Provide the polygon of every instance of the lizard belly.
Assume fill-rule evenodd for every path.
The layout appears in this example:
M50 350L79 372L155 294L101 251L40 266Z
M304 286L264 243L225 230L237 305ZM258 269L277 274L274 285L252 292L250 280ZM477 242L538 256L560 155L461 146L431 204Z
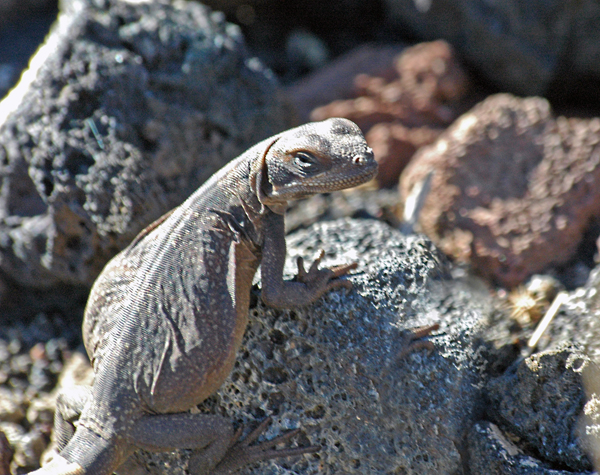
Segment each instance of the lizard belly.
M238 347L232 344L227 347L220 347L218 352L213 352L208 360L202 346L195 351L191 351L183 355L167 342L159 371L153 375L152 384L138 392L147 410L154 413L170 413L186 411L203 401L219 389L233 368Z
M195 280L188 275L182 277L181 282L195 282L183 295L187 295L187 303L178 298L176 307L167 309L164 298L162 308L156 309L161 312L160 343L155 342L157 353L145 373L152 372L146 380L152 384L137 385L142 391L141 395L147 408L154 413L165 413L185 411L203 401L220 387L231 371L246 328L251 284L260 258L242 241L230 241L228 247L221 249L212 249L210 255L222 255L225 259L204 259L201 264L195 263ZM172 295L172 291L166 291L164 297ZM178 279L171 275L172 282Z

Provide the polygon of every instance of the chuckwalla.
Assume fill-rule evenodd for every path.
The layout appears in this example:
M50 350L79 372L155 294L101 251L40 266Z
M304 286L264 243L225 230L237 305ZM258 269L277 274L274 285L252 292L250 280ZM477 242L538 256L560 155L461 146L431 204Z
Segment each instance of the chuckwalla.
M329 192L358 185L372 178L378 168L359 128L350 120L335 118L294 128L258 143L214 175L183 203L143 230L128 247L109 262L93 286L84 315L83 338L96 375L93 385L59 396L54 430L59 453L34 475L96 475L133 473L131 454L139 448L151 451L167 451L179 448L193 449L190 465L191 474L230 474L251 461L312 452L315 447L274 450L275 444L289 439L293 433L251 446L265 428L265 423L241 442L229 419L216 415L192 414L188 411L219 389L231 370L246 327L252 281L260 263L263 301L271 307L288 308L310 304L331 289L351 286L348 280L338 279L355 266L351 264L331 269L318 269L319 256L307 272L299 259L297 279L285 282L282 277L285 258L284 215L288 202L318 193Z

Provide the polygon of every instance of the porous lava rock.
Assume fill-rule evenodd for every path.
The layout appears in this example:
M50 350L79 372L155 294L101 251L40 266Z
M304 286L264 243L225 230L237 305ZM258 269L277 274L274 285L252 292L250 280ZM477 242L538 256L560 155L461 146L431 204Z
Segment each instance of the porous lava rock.
M367 142L374 150L376 159L380 166L377 181L383 187L395 186L401 171L418 148L435 140L441 131L466 109L467 94L470 89L469 79L450 45L442 40L416 45L403 51L394 61L396 77L390 78L360 74L355 79L356 90L354 98L337 100L313 110L310 119L321 120L331 117L346 117L356 122L366 135Z
M587 399L584 387L584 373L600 374L599 369L594 362L577 347L562 344L559 348L535 354L517 363L502 375L489 381L486 386L486 396L490 402L486 411L488 417L502 429L517 437L522 447L555 466L565 467L573 471L592 471L593 467L586 453L587 446L590 442L597 446L600 442L600 437L586 438L586 429L580 425Z
M590 274L588 280L584 286L570 292L538 344L538 348L544 350L556 349L557 345L572 343L578 345L587 356L600 366L600 327L598 323L600 312L600 266L597 266ZM597 380L600 384L600 374ZM600 395L600 385L597 390Z
M459 118L431 145L420 149L402 175L400 185L402 198L406 199L413 186L423 180L433 170L431 190L420 216L421 229L446 253L459 260L469 261L478 272L495 283L513 288L531 275L554 265L567 262L574 254L591 220L600 215L600 119L553 118L549 103L541 98L518 98L504 93L490 97Z
M479 370L476 350L481 329L485 323L486 295L475 296L463 283L449 280L447 262L426 238L419 236L405 237L391 227L374 220L346 220L315 224L288 237L289 275L295 273L294 256L302 256L310 262L320 248L325 249L328 266L357 260L359 268L351 279L355 288L349 292L331 292L310 307L281 311L270 309L259 303L250 311L250 323L233 372L221 389L202 406L202 410L221 413L235 421L253 424L269 415L275 419L266 437L271 438L287 429L300 427L299 444L322 446L318 454L294 459L265 462L246 473L267 474L344 474L387 473L427 474L454 473L460 470L462 436L481 411L479 384L486 379ZM436 348L430 353L424 349L398 359L399 352L408 345L407 329L433 323L441 323L440 335L430 338ZM173 458L152 455L151 463L160 466L161 459L173 467ZM148 468L148 454L138 454L139 459Z
M416 151L421 147L433 143L441 133L443 129L431 128L427 126L419 127L408 127L398 123L387 123L383 122L375 125L367 132L366 137L367 142L372 148L379 166L377 177L377 181L380 186L386 188L397 186L399 177L402 171L410 161Z
M423 43L404 50L394 61L397 77L390 81L380 77L372 77L364 74L357 77L355 82L357 98L337 101L315 109L310 116L314 120L323 120L330 117L346 117L356 122L363 131L368 131L375 123L399 121L408 126L419 126L435 124L442 125L450 123L457 115L450 107L462 99L468 90L469 83L467 75L460 64L451 46L443 40L429 43Z
M394 59L405 49L405 45L399 44L381 45L365 44L336 58L323 67L288 86L284 90L292 103L300 121L305 122L309 121L311 112L316 108L330 103L337 100L355 98L357 93L355 79L362 74L382 78L388 82L397 78L397 74L394 64Z
M46 289L63 284L89 286L108 259L127 244L141 228L188 197L199 185L232 158L260 140L287 127L288 118L273 77L257 60L248 57L239 28L224 21L224 17L195 2L145 2L66 0L57 23L17 88L0 104L0 269L11 281L28 288Z
M316 224L289 237L287 276L295 273L295 256L302 256L310 262L320 248L325 249L326 266L358 261L359 267L349 279L354 283L354 289L331 292L311 306L284 311L267 308L259 301L259 291L249 313L249 324L232 373L218 392L200 406L199 411L222 414L247 431L269 415L274 420L264 437L270 439L289 429L301 428L296 440L299 445L317 444L321 447L317 454L290 459L277 459L248 467L243 473L268 474L374 474L393 473L420 474L461 473L464 435L483 411L481 389L486 381L478 351L480 334L485 323L489 302L487 293L472 290L462 279L450 279L448 262L424 236L407 236L379 221L344 219ZM184 474L190 452L184 450L171 453L137 452L131 462L142 466L146 473ZM428 339L436 346L432 351L422 349L400 356L409 343L407 329L439 322L441 329Z
M594 475L589 471L579 472L557 469L550 464L545 463L520 449L511 438L504 434L498 426L488 421L480 421L471 428L468 437L469 442L468 457L468 467L471 474L478 475Z

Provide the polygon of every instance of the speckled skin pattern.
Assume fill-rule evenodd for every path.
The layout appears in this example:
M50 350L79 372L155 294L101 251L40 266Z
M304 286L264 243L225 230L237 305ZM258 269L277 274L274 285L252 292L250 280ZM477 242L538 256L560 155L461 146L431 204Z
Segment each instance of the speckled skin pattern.
M142 231L126 249L110 261L92 288L83 323L84 342L96 374L92 389L59 397L55 428L60 454L35 474L88 474L133 473L126 460L138 448L161 451L184 447L198 451L190 463L191 473L230 473L246 462L244 448L235 451L231 422L221 417L186 412L216 391L230 372L245 329L253 276L261 263L262 297L266 304L283 309L309 304L333 288L347 286L348 282L337 278L351 268L319 270L315 264L306 272L299 261L299 275L295 282L284 282L282 275L286 252L283 215L290 200L358 185L373 177L378 166L357 125L343 118L302 125L259 143L218 172L181 205ZM237 456L239 463L225 460ZM77 428L72 424L80 416Z

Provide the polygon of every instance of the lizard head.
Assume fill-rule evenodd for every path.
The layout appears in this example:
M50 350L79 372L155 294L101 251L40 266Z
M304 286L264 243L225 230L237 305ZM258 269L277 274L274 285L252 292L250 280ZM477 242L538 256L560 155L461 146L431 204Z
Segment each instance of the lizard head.
M274 207L285 208L287 202L320 193L335 191L359 185L373 178L378 168L372 150L367 144L362 133L356 124L349 120L341 118L333 118L320 122L310 123L287 131L277 136L264 157L264 178L262 182L263 202L273 209Z

